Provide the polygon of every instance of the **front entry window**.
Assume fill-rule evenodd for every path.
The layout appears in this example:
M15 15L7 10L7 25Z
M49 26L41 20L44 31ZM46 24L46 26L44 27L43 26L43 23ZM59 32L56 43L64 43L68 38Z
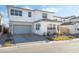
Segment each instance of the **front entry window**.
M36 24L36 30L40 30L40 24Z
M57 27L57 31L59 32L60 29L58 28L60 28L58 24Z
M47 30L52 30L53 29L52 24L48 24L47 26Z

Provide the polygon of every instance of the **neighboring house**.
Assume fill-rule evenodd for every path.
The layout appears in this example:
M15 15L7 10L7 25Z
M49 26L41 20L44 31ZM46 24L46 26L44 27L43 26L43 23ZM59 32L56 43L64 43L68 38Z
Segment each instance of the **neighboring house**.
M72 18L76 17L73 15L71 16L69 16L63 17L63 23L71 22Z
M74 34L79 34L79 17L75 16L70 16L72 17L68 17L67 19L64 20L66 21L61 24L63 28L64 27L66 28L69 29L69 33Z
M62 32L67 33L74 34L75 32L75 24L71 22L66 22L68 23L63 23L62 22L61 27L62 29L63 27Z
M33 33L41 35L43 35L43 33L51 32L52 33L60 31L59 30L59 26L60 28L61 20L60 22L58 18L57 20L54 16L54 12L45 11L39 10L34 10L21 8L12 6L7 6L8 13L9 17L9 31L13 34L28 34Z

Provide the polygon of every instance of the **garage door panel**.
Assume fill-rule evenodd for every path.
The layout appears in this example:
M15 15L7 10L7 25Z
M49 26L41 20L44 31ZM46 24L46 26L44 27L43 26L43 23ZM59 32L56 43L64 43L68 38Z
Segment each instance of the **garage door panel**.
M13 29L15 35L16 34L25 34L33 32L32 31L32 26L30 25L23 25L25 26L22 25L18 26L20 25L15 25Z

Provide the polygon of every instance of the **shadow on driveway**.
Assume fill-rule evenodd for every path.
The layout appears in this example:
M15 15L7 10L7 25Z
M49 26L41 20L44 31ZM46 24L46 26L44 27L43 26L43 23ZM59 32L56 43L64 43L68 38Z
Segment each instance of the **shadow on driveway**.
M43 41L49 41L44 37L39 35L33 34L23 34L21 35L13 35L13 36L15 43L19 43L30 42Z

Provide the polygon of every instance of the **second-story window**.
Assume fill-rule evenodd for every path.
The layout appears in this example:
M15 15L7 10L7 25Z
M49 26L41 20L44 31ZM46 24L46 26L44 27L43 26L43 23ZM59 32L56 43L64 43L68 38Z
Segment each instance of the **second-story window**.
M22 11L19 11L19 16L22 16Z
M14 15L14 9L11 9L10 11L11 15Z
M47 13L43 13L42 16L42 18L47 18Z
M22 11L11 9L10 13L12 14L10 15L21 16L22 16Z
M19 15L18 12L19 14L18 10L15 10L15 16L18 16Z
M28 17L32 17L32 12L28 12Z

